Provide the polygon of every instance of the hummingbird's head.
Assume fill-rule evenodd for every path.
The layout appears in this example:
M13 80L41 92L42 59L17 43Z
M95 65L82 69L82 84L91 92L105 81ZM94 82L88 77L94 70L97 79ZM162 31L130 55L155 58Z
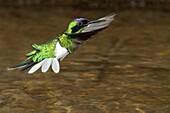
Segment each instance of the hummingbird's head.
M74 33L80 33L83 29L84 27L88 25L89 20L84 18L77 18L75 19L69 23L68 28L65 33L71 34Z

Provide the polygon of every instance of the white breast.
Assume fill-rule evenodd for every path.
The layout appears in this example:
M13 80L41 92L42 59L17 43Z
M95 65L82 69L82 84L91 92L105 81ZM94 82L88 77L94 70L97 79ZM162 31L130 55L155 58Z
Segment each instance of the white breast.
M57 59L61 59L61 60L66 56L69 54L69 53L66 48L62 47L61 46L59 42L57 42L55 50L55 55Z

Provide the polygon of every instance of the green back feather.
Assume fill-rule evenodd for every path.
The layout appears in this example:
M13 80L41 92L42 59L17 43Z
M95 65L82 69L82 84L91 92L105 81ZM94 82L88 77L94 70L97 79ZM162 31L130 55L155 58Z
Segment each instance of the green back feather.
M34 61L32 62L39 62L46 58L51 58L55 57L55 50L56 42L58 41L54 40L53 41L39 45L33 44L32 46L35 50L32 51L26 54L27 57L29 57L25 60L30 60L30 59Z
M64 34L63 34L59 37L60 44L61 46L67 48L67 50L71 53L72 51L71 46L72 48L73 40L70 36L69 38L68 35Z

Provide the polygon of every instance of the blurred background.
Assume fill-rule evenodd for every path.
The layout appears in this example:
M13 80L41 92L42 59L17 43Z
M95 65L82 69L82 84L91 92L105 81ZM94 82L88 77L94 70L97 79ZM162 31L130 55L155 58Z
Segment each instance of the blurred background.
M149 9L165 10L169 10L170 8L169 6L170 0L73 0L65 0L67 1L59 0L24 0L0 0L0 5L3 6L21 7L28 7L32 6L37 7L41 6L56 7L71 7L85 9L104 9L108 10L119 9L138 8Z
M170 113L170 39L170 0L64 0L0 0L0 75L0 113ZM84 17L93 20L114 12L117 14L114 21L111 23L110 27L97 34L95 37L82 46L73 54L64 59L61 63L61 69L59 74L55 74L50 70L45 74L39 71L29 76L27 72L7 71L7 67L11 66L24 61L26 52L32 51L31 44L39 44L53 39L65 30L70 21L77 17Z

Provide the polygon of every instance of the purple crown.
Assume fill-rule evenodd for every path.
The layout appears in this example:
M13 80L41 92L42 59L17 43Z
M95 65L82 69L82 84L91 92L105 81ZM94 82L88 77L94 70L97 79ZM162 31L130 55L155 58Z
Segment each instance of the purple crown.
M75 18L74 21L78 21L87 20L85 18Z

